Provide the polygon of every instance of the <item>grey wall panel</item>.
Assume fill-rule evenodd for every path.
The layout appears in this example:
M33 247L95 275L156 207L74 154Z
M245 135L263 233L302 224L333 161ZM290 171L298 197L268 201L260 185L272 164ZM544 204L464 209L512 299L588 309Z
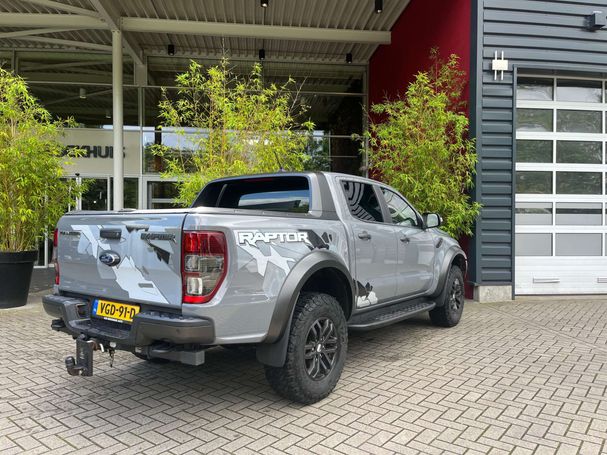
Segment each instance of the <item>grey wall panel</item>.
M487 183L483 180L483 190L485 194L503 194L507 192L512 192L512 184L494 183Z
M508 267L512 264L510 258L492 257L488 257L483 260L483 266L487 268L496 269L498 269Z
M493 256L506 258L510 258L512 253L512 246L509 242L508 244L487 244L482 246L481 253L482 257L484 258Z
M482 215L482 220L489 219L493 219L503 221L509 223L512 215L512 212L511 208L493 207L488 206L483 208Z
M495 269L489 268L484 268L481 278L483 283L496 284L506 283L511 282L512 278L512 273L506 269L502 268Z
M515 96L514 67L518 71L531 70L535 73L583 75L593 76L607 73L607 28L593 32L586 28L587 16L597 10L607 13L607 0L473 0L474 43L472 47L471 120L476 123L470 128L476 138L479 161L474 197L485 205L477 223L471 258L470 279L476 283L511 284L515 275L513 269L514 236L513 209L514 193L513 165L515 158L513 131ZM509 70L505 72L503 79L494 80L491 62L496 51L509 60Z
M500 159L507 158L511 158L511 151L510 144L507 146L491 146L484 143L483 151L483 155L485 159L496 158Z
M512 176L507 173L496 171L491 170L487 170L482 172L481 177L481 181L484 183L493 183L497 182L504 183L508 183L512 182Z
M488 218L483 217L483 227L485 231L500 231L504 232L510 230L510 221L505 221L501 219L495 220ZM510 262L510 258L508 258L508 262Z
M505 122L512 122L513 114L512 110L503 110L495 109L489 112L488 112L484 119L485 120Z

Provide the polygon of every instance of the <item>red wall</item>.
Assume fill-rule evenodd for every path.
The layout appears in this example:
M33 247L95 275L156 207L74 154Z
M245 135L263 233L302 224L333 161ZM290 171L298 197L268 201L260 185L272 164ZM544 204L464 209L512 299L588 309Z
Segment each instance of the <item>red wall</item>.
M430 48L439 47L441 56L446 57L455 52L460 58L460 65L468 74L470 69L471 7L471 0L411 0L392 30L391 45L381 45L371 58L369 68L369 88L370 104L380 102L387 96L393 98L399 93L403 93L417 72L428 69Z
M411 0L401 16L392 29L391 44L380 46L371 58L369 66L369 98L370 104L381 102L386 96L392 99L405 92L407 86L414 78L415 74L428 69L430 65L429 53L433 47L438 47L441 57L445 58L454 53L460 57L460 66L469 76L470 68L471 34L472 30L471 19L471 0ZM469 238L463 237L459 241L466 252L469 248ZM467 298L472 298L473 287L467 282L466 293ZM463 95L469 101L468 84Z

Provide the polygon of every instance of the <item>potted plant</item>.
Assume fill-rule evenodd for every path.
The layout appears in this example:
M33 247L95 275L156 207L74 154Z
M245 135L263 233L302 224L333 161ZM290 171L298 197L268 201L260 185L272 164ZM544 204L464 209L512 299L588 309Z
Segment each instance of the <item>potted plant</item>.
M54 227L56 222L69 206L75 204L75 199L78 195L78 188L64 178L64 166L77 151L66 152L60 140L64 126L72 125L70 121L55 120L29 92L24 80L0 67L0 277L0 308L20 306L26 304L34 262L37 258L37 248L40 242Z

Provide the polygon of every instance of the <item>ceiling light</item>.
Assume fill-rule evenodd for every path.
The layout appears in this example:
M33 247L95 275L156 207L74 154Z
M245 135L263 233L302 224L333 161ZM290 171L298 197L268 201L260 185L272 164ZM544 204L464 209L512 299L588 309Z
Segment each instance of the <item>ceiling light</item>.
M167 47L167 52L169 56L174 56L175 54L175 46L173 44L169 44Z
M260 0L260 3L261 7L266 8L269 6L269 0Z
M383 10L383 0L375 0L375 12L378 14L382 12Z
M263 49L259 49L259 60L261 61L265 60L265 49L261 48Z
M106 109L105 112L105 117L109 119L110 117L111 119L111 111L110 109Z
M346 63L351 64L353 61L352 53L347 53L346 56Z
M87 95L86 94L86 89L84 88L80 88L79 91L79 98L82 99L86 99Z

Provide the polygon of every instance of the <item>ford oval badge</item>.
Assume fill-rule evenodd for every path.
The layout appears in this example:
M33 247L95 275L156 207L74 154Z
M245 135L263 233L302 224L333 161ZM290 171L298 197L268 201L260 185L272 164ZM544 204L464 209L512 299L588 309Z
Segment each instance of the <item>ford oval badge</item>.
M121 258L119 254L115 252L108 250L107 251L103 251L99 256L99 261L108 266L114 266L120 263Z

